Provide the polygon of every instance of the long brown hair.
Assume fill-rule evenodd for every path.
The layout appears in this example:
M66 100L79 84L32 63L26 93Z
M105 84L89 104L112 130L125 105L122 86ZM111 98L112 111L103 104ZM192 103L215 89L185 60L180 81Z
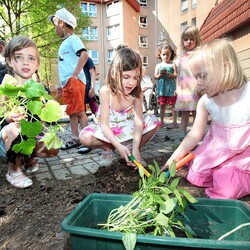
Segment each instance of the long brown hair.
M139 72L139 76L138 78L137 85L130 94L138 99L141 93L141 85L140 85L142 77L142 61L140 56L137 52L130 48L120 48L122 49L118 49L113 59L108 72L107 79L107 86L109 86L111 90L114 94L119 94L119 90L120 91L124 94L124 90L119 88L122 86L123 74L124 71L128 71L133 70L138 68Z

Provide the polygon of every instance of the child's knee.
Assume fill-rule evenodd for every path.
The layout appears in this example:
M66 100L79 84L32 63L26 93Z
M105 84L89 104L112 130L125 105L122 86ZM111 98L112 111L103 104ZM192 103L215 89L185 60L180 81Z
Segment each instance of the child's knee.
M80 133L79 139L81 144L86 146L90 146L91 145L93 140L93 136L89 133L82 133L81 135Z
M214 171L213 176L213 186L205 190L206 194L211 198L233 199L238 199L250 194L250 175L246 173L239 170L238 168L234 167L230 167L226 168L221 168L217 170Z

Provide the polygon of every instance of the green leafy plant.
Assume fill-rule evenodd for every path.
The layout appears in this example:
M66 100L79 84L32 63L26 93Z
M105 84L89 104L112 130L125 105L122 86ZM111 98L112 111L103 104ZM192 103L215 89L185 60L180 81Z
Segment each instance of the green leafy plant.
M49 95L41 84L31 79L21 86L17 86L15 78L7 74L4 79L2 84L0 87L1 105L0 110L1 123L12 113L16 113L23 112L25 119L20 120L20 142L13 145L12 150L16 153L20 153L27 156L31 155L36 145L37 139L36 141L37 136L43 133L43 137L39 141L43 141L48 149L61 147L62 143L61 139L57 135L57 131L63 128L56 122L61 118L62 114L61 108L59 103L53 100L53 98Z
M153 165L148 166L152 173L148 178L144 174L143 170L139 168L139 172L141 177L139 185L139 191L133 193L132 200L127 204L111 211L105 224L99 224L100 228L110 231L123 232L123 242L126 250L131 250L135 248L137 234L144 234L158 236L166 236L175 237L180 232L184 233L187 237L192 238L191 234L181 221L188 203L195 203L198 201L184 189L178 186L180 178L175 176L176 172L176 167L174 162L170 168L170 177L167 177L165 172L160 172L160 168L155 160Z

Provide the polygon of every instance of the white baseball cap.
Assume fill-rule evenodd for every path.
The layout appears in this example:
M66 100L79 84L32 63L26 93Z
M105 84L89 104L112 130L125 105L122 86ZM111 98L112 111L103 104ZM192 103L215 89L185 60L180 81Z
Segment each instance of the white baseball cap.
M76 28L77 24L76 18L67 10L64 8L61 9L57 11L56 11L55 15L50 15L49 17L49 21L53 23L53 17L55 17L61 20L69 25L74 29Z

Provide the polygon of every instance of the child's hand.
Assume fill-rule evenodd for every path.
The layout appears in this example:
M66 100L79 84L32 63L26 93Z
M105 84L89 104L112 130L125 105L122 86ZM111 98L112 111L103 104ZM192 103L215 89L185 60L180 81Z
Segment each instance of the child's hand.
M88 94L90 98L93 98L95 94L95 91L93 87L92 86Z
M133 147L132 153L136 160L136 161L140 162L141 159L140 152L138 149L134 149Z
M138 163L139 162L141 161L140 151L138 149L134 149L133 148L132 153ZM135 170L139 168L135 165L135 164L131 162L130 166L131 166L135 167Z
M169 165L170 167L171 165L174 160L172 156L171 156L165 164L161 169L160 172L162 172L169 169Z
M124 159L127 163L129 165L131 163L129 159L129 157L131 154L130 150L125 146L121 144L117 147L117 150L123 160Z
M161 75L163 75L167 73L167 70L166 69L162 69L160 72Z
M20 123L20 121L26 117L23 107L18 107L17 110L13 110L10 114L10 120L16 123Z

